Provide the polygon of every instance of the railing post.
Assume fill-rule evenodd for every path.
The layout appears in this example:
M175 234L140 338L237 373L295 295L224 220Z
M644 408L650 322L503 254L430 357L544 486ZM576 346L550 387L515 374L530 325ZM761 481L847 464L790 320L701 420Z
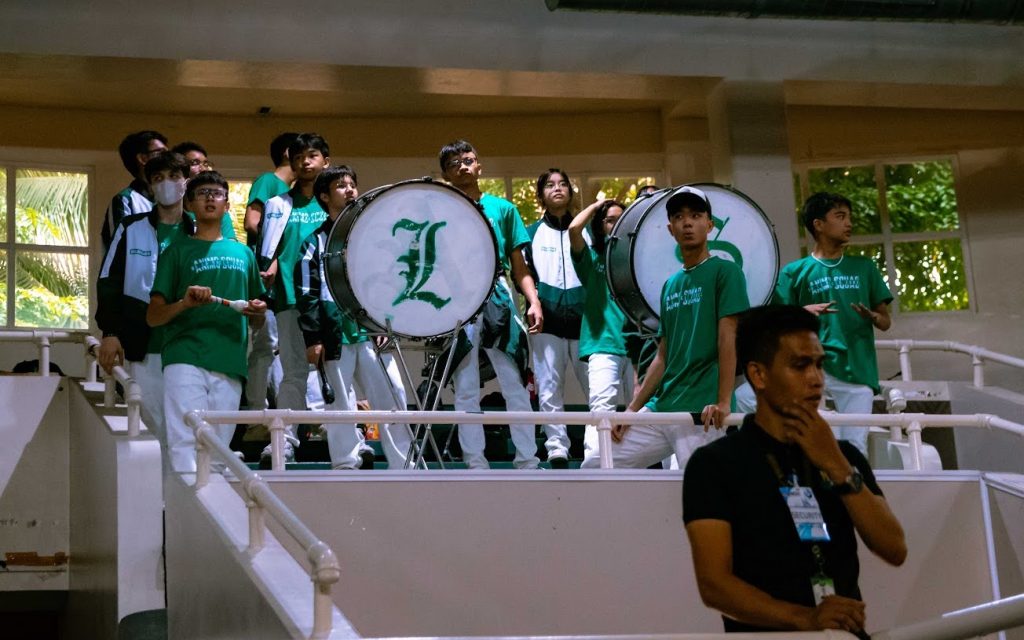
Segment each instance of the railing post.
M196 482L195 487L197 490L205 487L208 483L210 474L211 456L209 449L205 444L203 440L204 436L211 435L212 430L206 421L199 417L194 410L185 415L185 422L194 429L194 433L196 453Z
M115 406L116 394L116 381L113 373L104 373L104 408L112 408Z
M137 437L140 433L141 411L142 394L140 386L133 378L129 378L126 391L127 419L127 428L129 437Z
M39 364L40 374L44 377L50 377L50 342L48 334L42 334L39 338Z
M985 386L984 361L976 352L971 353L972 358L973 378L973 385L977 388L981 388Z
M269 427L271 442L271 469L274 471L280 471L284 470L284 460L283 451L285 427L283 419L276 417L271 420Z
M333 624L332 615L333 602L331 598L332 585L340 579L340 568L333 552L323 541L318 541L306 552L312 565L311 576L313 582L314 602L314 618L311 639L321 639L330 637Z
M245 503L248 510L249 542L247 551L250 555L254 555L264 548L265 517L265 511L257 502L254 496L255 489L261 481L257 475L247 477L243 481L243 489L245 497Z
M599 421L597 426L599 446L600 466L603 469L613 469L612 442L611 432L612 428L611 421L605 418Z
M888 414L898 414L903 412L908 405L902 391L894 387L888 389L885 395ZM890 442L902 442L902 429L899 425L894 425L889 428L889 438Z
M912 470L919 471L922 469L921 451L922 447L922 426L920 422L915 420L910 422L907 429L911 459Z
M899 358L901 370L901 379L904 381L913 381L910 357L911 348L908 343L904 342L900 344L899 351Z

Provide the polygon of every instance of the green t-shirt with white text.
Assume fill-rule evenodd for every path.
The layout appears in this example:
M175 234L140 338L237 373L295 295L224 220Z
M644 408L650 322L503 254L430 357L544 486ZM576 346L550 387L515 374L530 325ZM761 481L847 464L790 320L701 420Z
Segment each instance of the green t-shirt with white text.
M787 264L780 272L775 292L775 302L786 304L805 305L835 301L831 308L836 312L819 315L821 326L819 337L827 355L824 367L826 372L842 381L869 386L877 393L879 386L874 329L870 320L863 318L851 307L851 303L859 303L871 309L880 304L889 302L894 298L873 261L863 256L844 255L838 262L830 261L823 263L811 256Z
M184 236L174 241L160 257L151 294L160 294L169 304L181 300L190 285L211 287L213 295L229 300L250 300L259 296L263 289L252 251L244 245L232 240L209 241ZM165 326L161 365L186 364L243 379L247 376L247 317L221 304L208 304L182 311Z
M169 224L160 222L157 226L157 236L159 251L159 255L163 255L171 243L182 237L188 237L182 228L181 223L177 223ZM147 349L147 353L162 353L165 326L159 327L151 327Z
M665 369L657 396L647 404L650 409L657 412L699 412L707 405L717 402L719 369L718 360L718 323L721 318L741 313L749 308L745 279L741 270L735 263L713 256L691 269L681 269L668 279L662 289L658 337L667 341Z
M579 343L579 359L586 360L591 355L597 353L621 356L626 356L625 338L622 331L625 319L625 315L610 295L606 274L606 265L594 249L588 246L580 252L571 254L573 265L586 293Z

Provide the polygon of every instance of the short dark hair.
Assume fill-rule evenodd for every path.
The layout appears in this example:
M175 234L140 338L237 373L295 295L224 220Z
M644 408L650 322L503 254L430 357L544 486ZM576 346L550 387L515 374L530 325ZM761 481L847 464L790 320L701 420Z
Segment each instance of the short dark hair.
M181 153L172 151L164 151L154 156L148 161L144 167L145 181L150 182L154 176L162 171L166 170L172 173L176 171L180 173L183 178L188 178L190 171L189 163Z
M626 207L621 203L610 199L598 207L590 223L590 229L593 249L599 254L603 254L607 243L607 239L604 233L603 224L609 210L614 207L620 208L624 211Z
M129 134L123 139L119 145L118 150L123 166L132 176L136 176L138 169L136 159L136 155L147 153L149 145L152 140L157 140L166 145L168 140L164 135L158 132L150 130L144 130Z
M289 145L287 149L290 162L307 150L314 149L318 151L326 158L330 156L330 149L328 143L323 137L316 133L301 133Z
M193 200L195 196L195 191L200 187L207 185L216 185L222 187L229 192L229 185L227 181L219 172L210 170L201 172L189 180L187 184L185 196L185 200Z
M196 151L200 153L204 156L208 156L209 155L206 149L198 143L191 141L187 141L176 144L170 151L184 155L190 152Z
M637 191L637 196L647 195L661 190L661 188L654 184L647 184L639 187Z
M448 163L452 157L461 155L467 153L477 153L475 148L467 141L463 139L458 139L443 146L439 153L438 159L443 174L448 168Z
M809 332L818 335L820 328L819 318L802 307L793 305L768 305L752 308L740 315L736 332L737 363L746 376L747 365L752 362L770 365L779 349L781 337L792 333Z
M571 206L574 196L574 192L572 182L568 173L559 168L550 168L541 173L536 182L536 197L539 202L543 203L543 188L550 176L557 173L561 175L569 185L569 195L567 204Z
M355 170L347 165L330 166L322 171L315 180L313 190L314 196L318 203L321 202L321 196L329 194L330 186L335 180L346 176L350 177L353 183L358 186L358 179Z
M829 212L838 206L844 205L852 211L852 204L850 200L844 196L836 193L822 192L817 192L808 197L801 210L801 218L805 227L812 237L816 237L814 226L814 221L820 219L824 219Z
M296 132L286 132L280 134L274 138L270 145L270 156L274 164L275 168L283 165L289 147L300 134Z

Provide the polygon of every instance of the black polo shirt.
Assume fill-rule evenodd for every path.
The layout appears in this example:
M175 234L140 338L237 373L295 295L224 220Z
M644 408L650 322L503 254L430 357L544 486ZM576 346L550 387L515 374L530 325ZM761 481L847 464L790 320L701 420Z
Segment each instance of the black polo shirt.
M755 423L753 415L747 415L741 429L697 450L686 465L683 486L683 519L685 524L702 519L722 520L731 524L733 571L736 576L777 599L811 607L816 606L810 580L819 571L812 555L812 545L818 544L823 554L825 572L834 582L837 595L861 599L858 583L859 565L854 527L840 497L834 492L823 487L821 475L810 464L797 445L787 445L772 438ZM823 513L831 541L827 543L801 542L781 491L778 476L769 461L768 454L774 455L785 477L796 472L801 486L811 486ZM845 441L839 441L841 452L862 474L865 487L876 495L882 495L866 459L854 446ZM773 629L752 627L723 616L726 632L768 631Z

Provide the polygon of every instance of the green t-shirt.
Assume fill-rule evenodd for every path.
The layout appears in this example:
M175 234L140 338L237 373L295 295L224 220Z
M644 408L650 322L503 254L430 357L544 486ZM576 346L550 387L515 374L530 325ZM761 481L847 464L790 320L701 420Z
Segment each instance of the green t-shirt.
M190 285L211 287L213 295L229 300L243 299L248 300L258 297L263 291L254 256L249 248L232 240L207 241L190 237L181 237L173 242L160 257L151 293L161 295L169 304L181 300ZM247 374L247 317L217 303L184 310L164 327L162 365L187 364L244 379Z
M741 313L749 308L745 279L740 269L735 263L712 256L691 270L682 269L668 279L662 289L659 336L667 340L665 370L657 396L647 404L650 409L657 412L699 412L707 405L717 401L718 387L718 323L721 318Z
M579 359L586 360L591 354L599 353L620 356L626 356L625 339L622 331L625 319L625 315L610 295L606 274L606 265L593 248L587 246L580 253L572 252L571 257L578 276L586 293L579 343Z
M182 237L188 237L184 232L180 223L167 224L160 222L157 227L157 236L159 252L162 256L171 243ZM162 353L165 326L151 328L147 349L147 353Z
M510 255L515 249L530 243L530 238L518 210L514 204L508 201L489 194L484 194L479 202L496 235L498 254L498 259L504 271L508 271L510 267Z
M327 218L327 215L315 197L305 197L297 189L289 192L292 202L292 207L275 254L278 264L278 270L273 286L272 303L275 314L293 308L295 304L294 274L296 265L301 257L299 251L302 244L311 234L315 233ZM275 205L271 202L266 209L270 209Z
M260 176L253 182L248 195L247 206L251 205L255 202L259 202L264 205L271 199L277 196L288 192L290 188L289 184L281 180L274 172L269 172Z
M824 366L827 373L843 381L870 386L877 394L879 387L874 328L870 321L859 316L850 303L860 303L869 308L892 301L893 297L873 261L865 257L845 255L833 266L827 266L810 255L787 265L780 272L775 292L775 300L780 303L804 306L812 304L834 301L832 308L837 312L818 316L821 322L820 339L828 357Z

